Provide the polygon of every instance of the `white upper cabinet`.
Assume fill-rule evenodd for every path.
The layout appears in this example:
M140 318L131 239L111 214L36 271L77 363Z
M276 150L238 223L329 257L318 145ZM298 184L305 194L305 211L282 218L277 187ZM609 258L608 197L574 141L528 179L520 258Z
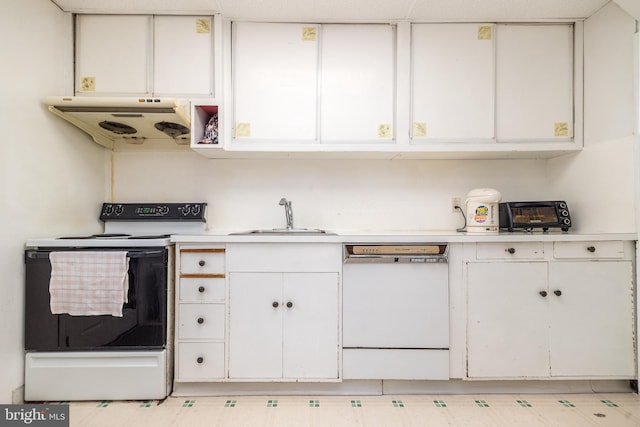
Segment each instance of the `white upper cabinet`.
M154 95L209 96L213 95L213 17L126 15L77 15L76 44L75 94L126 95Z
M411 61L412 91L411 95L412 121L411 137L413 142L424 140L488 140L494 139L494 36L495 26L491 24L413 24L411 35Z
M152 30L152 18L148 16L90 15L78 15L76 19L76 54L75 87L76 94L89 94L93 93L108 94L120 94L124 93L139 94L145 94L149 92L150 82L148 73L149 67L149 48L151 44Z
M574 59L573 48L573 25L563 24L514 24L497 26L496 57L497 88L496 97L497 141L521 140L532 141L567 141L572 139L574 133L573 102Z
M233 23L232 41L234 109L234 133L236 139L267 139L315 141L317 137L317 82L319 26L310 24Z
M394 27L390 25L326 25L322 25L321 84L321 135L322 142L357 141L375 142L392 140L394 135L395 63L395 48Z
M153 70L154 78L154 93L158 95L167 94L202 95L213 96L213 81L214 77L213 66L214 57L213 38L213 17L209 16L202 17L188 16L154 16Z
M395 68L394 27L389 25L361 25L269 23L257 23L235 22L232 31L232 79L235 141L248 140L266 140L274 142L317 142L381 141L393 139Z

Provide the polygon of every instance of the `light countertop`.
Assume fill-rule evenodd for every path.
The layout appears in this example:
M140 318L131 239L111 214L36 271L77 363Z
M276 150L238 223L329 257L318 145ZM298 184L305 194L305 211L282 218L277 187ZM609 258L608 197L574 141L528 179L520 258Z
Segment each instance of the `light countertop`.
M258 234L244 235L230 234L238 230L220 230L201 234L187 235L171 235L171 241L177 243L265 243L269 242L278 243L401 243L434 242L452 243L457 242L517 242L540 241L595 241L618 240L637 240L637 233L584 233L551 231L544 233L540 231L530 232L501 232L496 234L447 231L419 230L327 230L328 234Z

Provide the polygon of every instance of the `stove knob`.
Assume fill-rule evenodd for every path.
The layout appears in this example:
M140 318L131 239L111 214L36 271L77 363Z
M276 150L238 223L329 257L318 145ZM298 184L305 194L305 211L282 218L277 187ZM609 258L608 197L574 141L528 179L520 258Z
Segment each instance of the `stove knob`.
M204 322L204 318L200 317L197 319L197 323L199 324L203 324Z
M113 214L114 210L114 206L110 204L107 204L104 209L104 213L105 215L109 215Z
M193 215L197 215L199 214L201 209L200 206L201 205L194 205L192 211Z
M202 357L198 357L196 360L198 364L202 364L204 362L204 358Z
M118 215L122 215L120 214L124 213L124 206L122 205L116 205L115 208L115 214Z
M165 205L163 206L158 207L158 210L161 215L165 215L169 213L169 207Z

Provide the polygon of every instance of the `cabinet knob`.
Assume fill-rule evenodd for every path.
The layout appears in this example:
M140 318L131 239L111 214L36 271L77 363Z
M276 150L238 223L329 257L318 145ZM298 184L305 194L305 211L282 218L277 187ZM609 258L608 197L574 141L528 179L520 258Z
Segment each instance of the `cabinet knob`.
M205 292L205 288L204 286L200 286L198 289L198 290L200 293L204 293Z
M511 247L506 250L509 254L514 254L516 251L516 249L512 247Z
M202 357L198 357L196 360L198 364L202 364L204 362L204 358Z
M205 260L201 260L198 262L199 266L203 267L201 266L205 266L206 263Z
M203 324L204 322L204 318L200 317L197 319L197 323L199 324Z
M588 251L592 253L593 253L597 250L596 249L594 246L590 246L586 248L587 250Z
M557 296L561 296L562 294L561 290L555 290L554 293Z
M290 301L286 303L286 305L288 308L292 308L293 307L293 303Z
M546 297L547 296L547 292L545 291L540 291L539 293L542 297Z
M273 301L272 306L273 308L277 308L279 307L279 303L277 301Z

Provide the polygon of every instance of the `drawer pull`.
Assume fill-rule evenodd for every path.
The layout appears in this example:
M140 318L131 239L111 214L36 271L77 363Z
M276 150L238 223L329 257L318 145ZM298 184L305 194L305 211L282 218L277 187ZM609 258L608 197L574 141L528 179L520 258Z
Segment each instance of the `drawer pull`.
M590 253L594 253L596 250L597 249L593 246L590 246L586 248Z
M515 254L516 250L515 248L511 247L506 250L509 254Z
M205 288L204 286L200 286L198 289L198 290L200 293L204 293L205 292Z
M286 305L288 308L292 308L293 307L293 303L290 301L286 303Z
M197 323L199 324L203 324L204 322L204 318L200 317L197 319Z
M555 290L554 293L557 296L561 296L562 294L561 290Z
M279 303L277 301L273 301L272 306L273 308L277 308L279 307Z
M205 260L201 260L197 263L202 267L205 266L206 263Z
M540 291L539 293L542 297L546 297L547 296L547 292L545 291Z
M202 364L204 362L204 358L200 356L200 358L199 356L196 360L198 364Z

